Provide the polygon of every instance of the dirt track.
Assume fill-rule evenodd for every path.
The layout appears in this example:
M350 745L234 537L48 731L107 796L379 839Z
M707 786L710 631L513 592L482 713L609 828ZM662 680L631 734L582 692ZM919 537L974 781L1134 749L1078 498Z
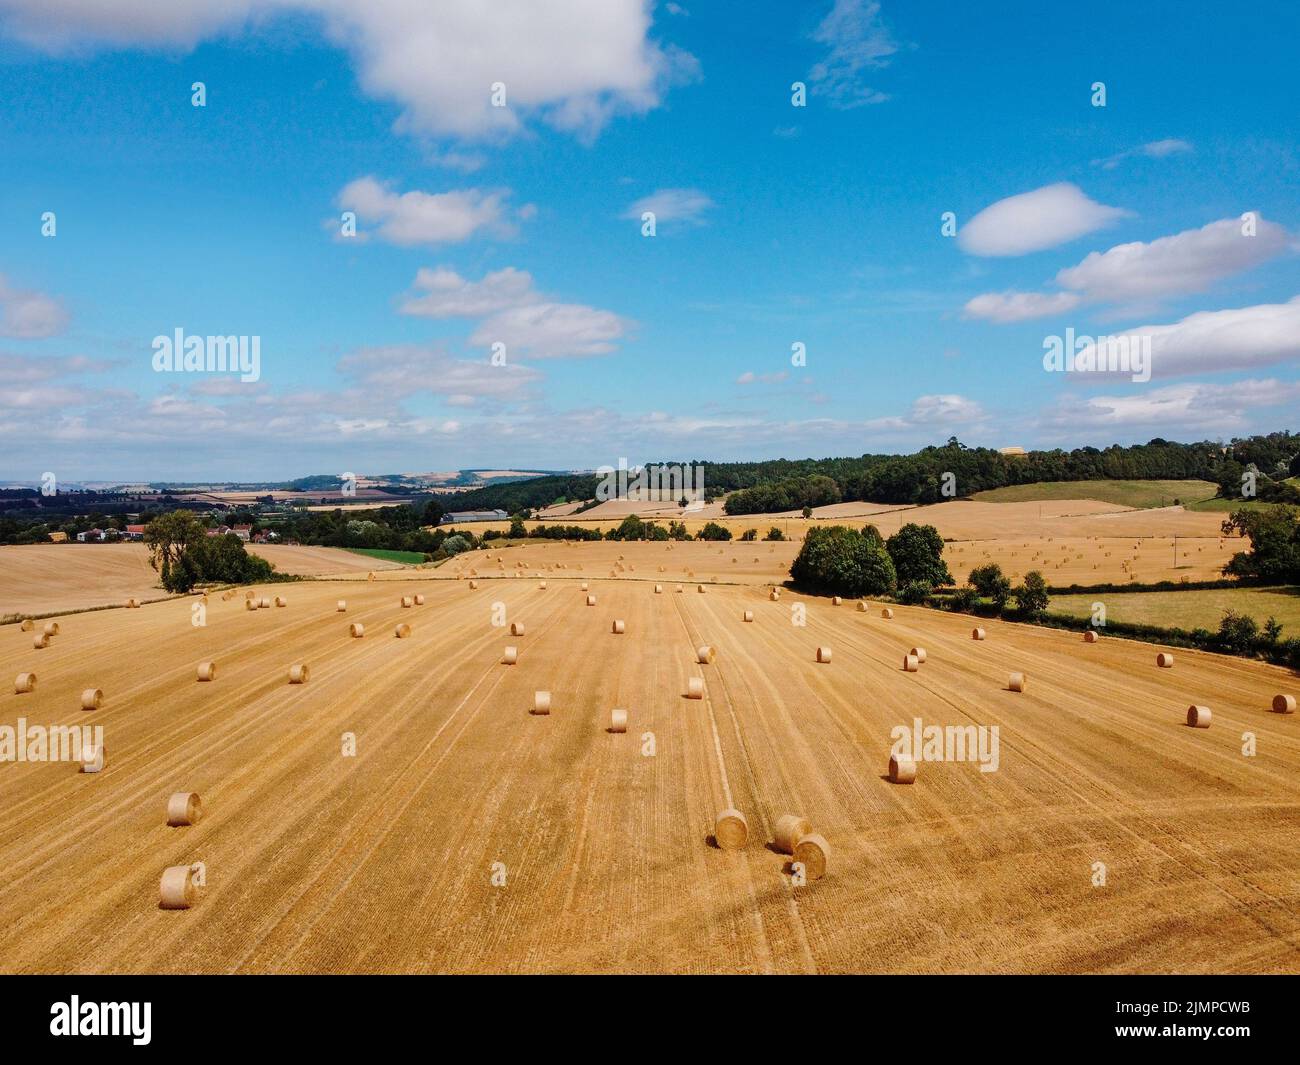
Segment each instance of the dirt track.
M1267 713L1272 694L1300 689L1296 676L1271 667L1179 650L1175 670L1157 670L1152 646L992 622L985 643L969 640L970 619L899 607L893 620L787 594L776 604L754 585L654 595L648 559L626 578L548 573L545 591L533 580L337 582L279 587L289 606L246 612L241 598L210 597L205 627L191 626L188 600L68 617L47 650L12 625L0 629L0 722L103 724L109 765L91 777L66 764L0 764L0 970L7 972L898 971L1300 971L1300 717ZM885 781L891 728L917 716L927 724L999 725L1002 757L995 773L967 763L923 763L913 787ZM785 857L766 848L777 816L802 812L834 849L827 879L792 888ZM204 861L209 885L193 910L159 911L156 884L165 865ZM746 812L752 842L740 853L709 846L715 813L729 804ZM207 812L197 827L168 829L162 815L169 792L199 791ZM1182 714L1191 700L1213 707L1210 730L1187 729ZM528 628L520 638L490 624L494 601ZM930 656L917 675L900 671L901 654L919 642ZM105 690L100 711L79 711L79 692L92 684ZM535 688L554 693L550 717L529 715ZM14 696L12 675L34 668L37 691ZM630 710L628 734L605 731L613 706ZM714 665L697 666L691 648L705 641L719 649ZM681 697L689 675L707 679L704 702ZM195 683L195 663L216 658L216 682ZM293 661L311 663L307 686L285 682ZM1006 691L1009 669L1028 672L1027 693ZM402 610L399 594L423 592L426 605ZM356 758L340 756L343 733L356 733ZM590 579L598 606L584 607L580 579ZM1257 736L1257 756L1241 755L1243 731ZM498 662L506 644L520 647L518 666ZM791 624L793 604L808 604L807 626ZM813 662L817 644L834 648L831 665ZM1107 886L1092 886L1094 862L1106 863ZM410 639L392 638L398 620L414 625ZM491 886L495 862L504 863L506 886ZM347 637L351 621L365 623L365 639ZM609 634L611 618L626 619L626 635ZM656 754L642 754L644 733L653 732Z

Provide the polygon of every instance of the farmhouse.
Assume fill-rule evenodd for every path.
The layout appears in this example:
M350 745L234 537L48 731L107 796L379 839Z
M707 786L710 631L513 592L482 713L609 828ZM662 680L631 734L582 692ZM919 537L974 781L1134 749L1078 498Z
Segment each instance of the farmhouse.
M443 516L443 523L456 523L506 520L508 516L504 510L483 511L455 512L448 513Z

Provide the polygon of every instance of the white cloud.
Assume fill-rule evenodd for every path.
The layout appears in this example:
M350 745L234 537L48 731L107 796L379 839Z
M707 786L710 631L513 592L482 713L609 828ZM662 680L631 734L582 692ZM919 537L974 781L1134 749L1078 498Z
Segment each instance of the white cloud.
M421 293L408 297L400 309L402 313L433 318L482 317L510 307L540 300L533 288L533 279L528 272L509 267L488 274L478 282L467 280L448 267L420 268L412 286Z
M0 336L24 339L38 339L55 335L65 330L69 316L60 302L52 297L33 290L22 290L11 287L4 276L0 274Z
M584 357L608 354L616 349L615 342L624 336L631 324L617 314L583 305L539 302L514 307L498 312L480 324L470 338L472 344L486 346L499 342L506 344L507 357L518 355L528 358Z
M1073 293L1037 293L1008 291L1001 293L986 293L973 298L963 307L966 317L980 318L1004 324L1070 311L1080 303L1080 297Z
M1115 246L1103 253L1093 252L1076 266L1059 271L1055 279L1062 287L1082 292L1088 299L1119 302L1201 292L1219 279L1254 266L1287 250L1290 238L1285 228L1257 217L1255 236L1243 236L1243 222L1238 219L1225 219L1147 243L1133 242Z
M829 47L829 53L810 70L808 80L813 94L826 97L835 108L848 109L885 101L889 97L867 85L861 80L865 72L887 66L889 57L897 52L898 47L880 17L880 4L874 0L835 0L833 8L813 32L812 39Z
M947 433L961 429L978 429L987 421L987 415L979 402L957 394L934 394L917 397L907 415L888 416L867 421L864 428L873 432L900 433Z
M511 134L533 115L556 127L591 137L616 113L643 113L658 105L667 86L695 76L699 66L690 55L650 39L651 5L645 0L497 0L491 3L403 0L119 0L0 0L7 34L39 49L57 53L94 45L189 48L218 34L238 32L254 21L286 13L319 15L326 36L352 56L362 90L375 97L396 102L402 109L399 128L418 134L479 139ZM492 107L490 87L498 81L506 85L508 107Z
M1152 377L1166 377L1242 370L1300 360L1300 298L1300 294L1286 303L1259 305L1236 309L1197 312L1171 324L1142 326L1124 331L1123 337L1150 337ZM1111 344L1104 344L1098 359L1105 360Z
M1194 147L1185 140L1169 138L1143 144L1137 147L1103 159L1093 161L1093 166L1100 166L1104 169L1114 169L1126 159L1137 156L1158 159L1178 154L1191 153Z
M493 365L486 361L455 359L440 349L414 345L393 345L364 348L339 359L338 369L354 381L348 392L361 392L370 403L377 399L397 404L421 392L448 398L456 406L470 406L480 399L505 401L522 399L529 388L542 378L539 371L516 364Z
M1076 440L1081 432L1106 431L1119 435L1140 430L1156 430L1180 434L1245 432L1258 430L1258 411L1262 409L1292 407L1300 400L1300 383L1271 380L1243 380L1226 384L1188 383L1152 389L1143 388L1122 396L1067 397L1038 417L1038 425Z
M645 211L654 212L656 223L681 221L687 224L702 224L702 215L714 206L713 201L701 190L688 188L665 188L638 200L626 209L623 218L639 220Z
M438 319L460 317L483 319L470 337L470 344L482 346L505 343L507 358L552 358L597 356L615 351L617 341L629 331L633 324L615 313L584 305L554 302L535 289L530 273L510 267L487 274L481 281L469 281L448 267L419 270L414 283L415 292L400 307L402 313Z
M747 371L738 376L735 383L739 385L746 385L756 383L780 383L788 379L789 371L782 371L757 374L751 371Z
M1109 225L1131 213L1122 209L1103 205L1092 200L1073 184L1062 182L1000 200L976 214L958 233L958 243L965 251L978 256L1017 256L1057 246Z
M510 193L504 190L486 191L474 188L440 193L431 193L415 190L403 193L394 192L370 175L349 183L338 193L337 204L341 209L355 211L360 222L377 225L375 232L383 239L399 246L430 245L463 242L481 231L500 237L512 235L514 228L506 219L504 202Z

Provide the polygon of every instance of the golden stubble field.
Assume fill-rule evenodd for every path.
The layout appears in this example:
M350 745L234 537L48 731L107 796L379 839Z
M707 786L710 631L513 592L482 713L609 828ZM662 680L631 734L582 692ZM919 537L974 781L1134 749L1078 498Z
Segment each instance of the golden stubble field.
M72 764L0 764L0 972L1297 972L1300 958L1300 716L1269 713L1272 695L1300 688L1293 673L1260 664L1178 649L1174 669L1157 669L1154 646L986 621L987 641L970 640L971 619L897 606L893 619L788 593L773 603L760 583L654 590L659 545L622 545L627 575L554 571L537 578L446 579L449 570L271 587L288 605L248 612L241 597L209 596L205 626L192 626L188 599L69 616L43 651L15 625L0 627L0 724L102 724L108 755L104 772L83 776ZM910 787L885 780L893 727L927 724L999 727L999 769L984 774L973 762L924 762ZM769 847L778 816L804 814L832 849L828 877L795 887L787 858ZM208 884L191 910L158 909L158 879L165 867L202 861ZM710 845L716 814L731 805L747 815L751 842L738 852ZM199 792L206 814L194 827L165 826L169 794ZM1185 726L1190 702L1213 708L1211 729ZM901 656L915 645L929 652L918 673L903 672ZM36 671L36 691L13 695L13 675ZM537 689L553 693L550 716L530 714ZM629 711L627 734L607 732L612 708ZM80 692L102 687L101 709L80 711ZM216 681L197 683L196 664L216 660ZM705 699L683 698L689 677L704 679ZM288 668L309 663L308 684L289 685ZM1011 670L1028 674L1025 693L1007 690ZM717 649L712 664L696 663L700 643ZM420 593L425 604L403 609L398 597ZM518 647L517 665L500 663L506 645ZM829 665L814 661L818 645L833 649Z

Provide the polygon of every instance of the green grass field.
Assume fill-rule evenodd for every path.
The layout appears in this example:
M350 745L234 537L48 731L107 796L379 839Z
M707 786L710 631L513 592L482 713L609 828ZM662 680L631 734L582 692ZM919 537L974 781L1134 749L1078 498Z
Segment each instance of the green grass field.
M1267 510L1279 504L1255 500L1243 500L1232 498L1211 498L1190 504L1186 509L1193 511L1202 511L1217 512L1225 514L1241 509L1254 510Z
M1110 621L1146 624L1190 630L1198 627L1216 631L1224 614L1229 608L1250 616L1262 625L1269 616L1273 616L1284 625L1284 637L1300 636L1300 587L1277 588L1235 588L1158 592L1109 593L1051 596L1049 611L1077 617L1090 617L1094 601L1103 603Z
M972 497L979 502L1015 502L1072 499L1090 499L1136 508L1149 508L1173 505L1175 498L1186 504L1213 498L1218 487L1211 482L1200 480L1083 480L1083 481L1049 482L1009 486L977 493Z
M422 564L425 559L423 553L396 550L348 548L351 552L379 559L405 564Z

